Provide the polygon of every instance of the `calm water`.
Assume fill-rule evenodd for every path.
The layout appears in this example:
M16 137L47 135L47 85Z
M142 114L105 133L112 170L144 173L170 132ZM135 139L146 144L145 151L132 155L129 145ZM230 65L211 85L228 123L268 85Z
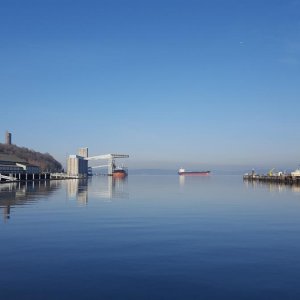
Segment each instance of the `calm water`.
M23 185L11 184L0 185L0 299L140 299L300 299L300 188L271 185L246 185L239 176L215 176L206 177L179 178L175 176L131 176L126 180L114 181L110 178L100 176L84 181L72 180Z

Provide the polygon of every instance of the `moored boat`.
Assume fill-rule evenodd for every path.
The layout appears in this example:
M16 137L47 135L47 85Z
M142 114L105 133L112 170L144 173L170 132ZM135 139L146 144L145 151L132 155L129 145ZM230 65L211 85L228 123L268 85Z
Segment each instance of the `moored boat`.
M117 168L113 170L112 176L115 178L123 178L127 176L128 175L126 170L122 168Z
M178 175L196 176L206 176L210 174L210 171L186 171L185 169L181 168L180 170L179 168Z

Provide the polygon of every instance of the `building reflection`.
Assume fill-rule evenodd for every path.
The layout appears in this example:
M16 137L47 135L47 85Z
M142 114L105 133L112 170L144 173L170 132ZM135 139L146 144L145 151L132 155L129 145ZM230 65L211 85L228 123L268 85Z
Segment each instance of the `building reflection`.
M67 185L67 197L70 199L76 199L79 204L83 205L87 205L88 201L88 179L70 179L66 181Z
M283 192L289 190L290 190L295 193L300 193L300 186L295 184L295 185L284 184L280 183L268 182L252 181L246 180L245 179L244 184L247 188L251 188L256 189L266 188L271 192Z
M293 186L291 187L293 192L298 193L300 193L300 186Z
M98 181L94 188L97 187L97 190L94 190L94 195L99 198L105 199L124 198L128 198L129 195L127 189L128 185L128 181L127 177L123 178L114 178L111 176L101 176Z
M41 198L35 195L43 196L47 196L49 195L61 187L61 181L46 181L32 182L28 181L23 183L20 182L16 183L4 183L0 184L0 211L1 209L4 221L8 220L11 216L12 208L20 205L24 205L36 202Z
M10 218L14 208L20 205L24 205L36 203L44 196L48 196L55 191L65 186L66 187L67 199L75 199L79 205L87 205L90 197L92 199L103 199L110 202L112 199L123 198L129 198L128 187L128 178L114 178L110 176L96 176L93 178L81 179L57 180L33 182L28 181L23 183L4 183L0 184L0 209L5 222Z
M68 199L76 199L77 202L82 205L88 205L88 197L99 199L103 199L110 200L116 198L129 198L128 187L128 178L114 178L111 176L96 176L92 179L77 179L67 180L67 195ZM94 180L93 184L91 184L91 180Z

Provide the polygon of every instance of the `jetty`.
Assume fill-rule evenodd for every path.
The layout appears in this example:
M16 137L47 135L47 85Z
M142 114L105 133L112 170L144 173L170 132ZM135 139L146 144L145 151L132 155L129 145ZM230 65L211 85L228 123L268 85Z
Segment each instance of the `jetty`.
M288 174L281 172L275 173L269 172L269 173L265 175L265 174L261 175L257 174L253 171L249 174L244 174L243 179L243 180L248 181L253 181L270 183L274 183L290 185L300 185L300 170L295 171Z

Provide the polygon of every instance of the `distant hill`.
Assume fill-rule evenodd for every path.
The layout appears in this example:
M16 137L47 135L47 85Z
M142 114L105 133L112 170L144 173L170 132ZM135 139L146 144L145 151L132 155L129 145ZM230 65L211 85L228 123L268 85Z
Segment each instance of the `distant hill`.
M0 154L8 155L12 157L16 160L24 161L29 163L40 167L41 171L59 171L62 169L62 165L52 157L49 153L45 153L45 154L23 147L19 147L15 145L11 145L1 144L0 142Z

